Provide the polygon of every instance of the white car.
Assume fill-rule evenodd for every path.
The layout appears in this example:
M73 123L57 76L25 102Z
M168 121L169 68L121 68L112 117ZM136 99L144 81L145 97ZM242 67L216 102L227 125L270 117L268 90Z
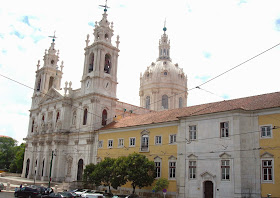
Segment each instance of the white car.
M79 195L81 195L85 193L93 193L93 191L89 189L78 189L80 190L75 190L74 192Z
M85 193L81 195L81 197L88 198L104 198L103 194L95 193Z

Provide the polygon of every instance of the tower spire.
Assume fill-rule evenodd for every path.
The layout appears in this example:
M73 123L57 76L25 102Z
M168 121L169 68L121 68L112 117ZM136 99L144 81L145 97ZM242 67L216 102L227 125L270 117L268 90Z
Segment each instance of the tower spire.
M168 37L166 33L167 30L166 25L166 20L165 18L163 30L164 32L159 41L159 56L157 60L161 60L165 59L166 60L170 60L171 62L170 55L170 40L168 40Z

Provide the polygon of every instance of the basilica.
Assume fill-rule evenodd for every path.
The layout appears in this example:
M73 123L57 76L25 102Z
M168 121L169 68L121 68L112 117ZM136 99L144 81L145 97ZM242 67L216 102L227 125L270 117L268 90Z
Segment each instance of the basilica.
M59 51L55 46L55 36L53 39L49 49L45 51L42 64L38 61L36 73L36 77L30 112L30 117L27 137L25 138L26 144L26 149L22 177L48 181L51 175L52 181L63 181L70 182L82 179L82 173L85 166L90 163L97 163L97 158L98 130L124 117L136 115L145 114L152 112L185 107L187 104L187 78L183 70L177 64L173 64L170 55L170 41L166 33L166 27L163 28L163 33L159 41L159 57L141 74L140 81L140 87L139 94L141 103L139 107L118 100L116 91L118 83L117 79L119 48L120 41L118 35L115 42L111 41L114 34L113 23L110 23L107 18L107 9L105 8L101 20L97 23L96 21L93 35L94 39L90 44L89 35L87 35L86 45L84 49L85 57L81 79L81 88L74 90L72 87L72 82L66 82L62 85L63 70L64 66L62 60L59 64ZM49 168L52 163L52 169Z

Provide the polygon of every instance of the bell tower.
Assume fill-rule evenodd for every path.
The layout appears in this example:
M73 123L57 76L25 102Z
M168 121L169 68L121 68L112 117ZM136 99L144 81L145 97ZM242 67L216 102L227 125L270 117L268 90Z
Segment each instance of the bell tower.
M92 44L89 44L89 35L87 35L85 51L84 67L83 72L82 81L81 79L82 86L82 90L83 94L96 94L108 97L116 100L117 78L117 73L119 46L119 36L117 36L116 46L112 46L112 37L114 32L113 27L113 22L110 23L107 18L107 9L108 7L106 3L104 11L103 16L100 22L95 22L95 26L93 34L94 40Z
M58 90L61 88L61 81L63 72L62 72L64 65L63 67L63 62L62 60L60 67L60 71L58 68L59 54L59 50L55 50L55 35L50 37L53 37L51 45L48 50L46 48L45 53L43 59L43 65L40 69L40 60L38 61L36 73L36 77L33 96L32 99L32 106L36 105L42 97L44 97L48 90L53 87L54 88Z

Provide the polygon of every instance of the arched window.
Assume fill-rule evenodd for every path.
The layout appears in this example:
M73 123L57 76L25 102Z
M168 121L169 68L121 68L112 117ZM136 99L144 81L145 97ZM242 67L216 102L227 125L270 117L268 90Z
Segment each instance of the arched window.
M59 112L57 112L56 121L57 122L58 121L60 116Z
M88 112L87 108L85 109L84 110L83 121L83 125L86 125L87 123L87 116Z
M106 32L105 36L105 40L108 40L109 38L108 34Z
M179 99L179 108L182 108L183 106L183 100L181 96Z
M104 109L102 113L102 124L104 127L107 123L107 111Z
M163 95L162 98L162 105L163 109L168 109L168 96L167 95Z
M167 56L169 56L169 50L167 48Z
M49 82L49 86L48 91L53 85L54 77L50 77Z
M107 55L106 53L105 58L104 72L110 74L111 66L111 57L108 53Z
M34 130L34 127L35 121L33 119L32 123L31 132L35 131Z
M72 125L75 125L76 123L76 118L77 114L76 116L76 111L73 112L72 121Z
M146 105L145 105L147 109L150 109L150 96L147 96L146 99Z
M94 63L94 54L93 52L90 56L89 61L89 66L88 73L89 73L93 71Z
M164 49L164 57L166 54L166 49Z
M44 118L45 119L43 114L42 118L42 122L44 122Z
M37 91L40 91L41 79L41 77L37 84Z
M41 176L44 176L44 161L46 160L43 160L42 165Z
M77 179L78 181L82 180L83 170L83 159L80 159L78 162L78 168L77 175Z
M27 178L29 173L29 171L30 159L27 159L26 164L25 178Z

